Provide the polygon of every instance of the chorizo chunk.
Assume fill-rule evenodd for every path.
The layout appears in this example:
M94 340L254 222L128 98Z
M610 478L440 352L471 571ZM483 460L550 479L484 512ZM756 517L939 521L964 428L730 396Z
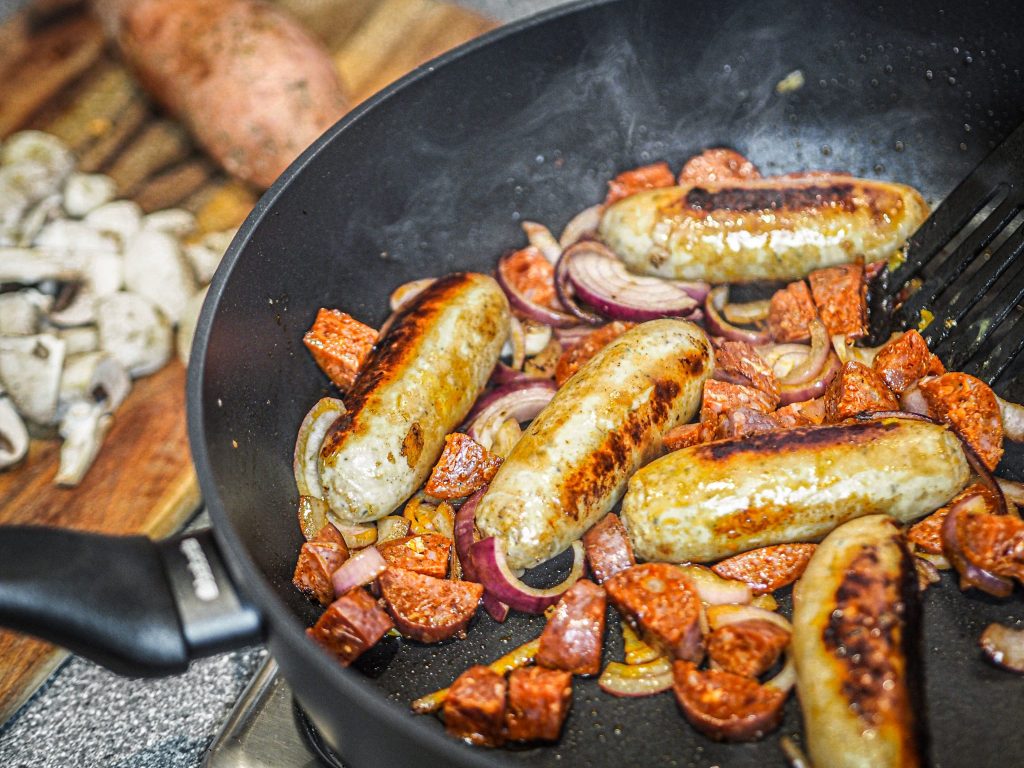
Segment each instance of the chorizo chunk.
M303 336L303 341L317 364L338 388L344 391L352 385L362 364L376 342L377 331L339 310L320 308L312 328Z
M483 595L483 586L478 583L441 579L398 568L390 567L379 578L381 595L399 631L406 636L424 643L438 642L463 633L474 614Z
M663 162L659 162L635 168L623 172L608 182L608 191L605 201L606 206L644 190L665 187L672 187L675 183L675 178L667 163Z
M701 600L695 587L679 567L664 563L645 563L628 569L614 576L604 584L613 605L641 635L644 641L675 658L698 661L704 656L703 639L700 624Z
M339 543L331 541L321 541L313 540L302 545L293 577L293 584L302 592L327 607L334 599L334 589L331 577L335 570L343 564L348 557L348 551L343 541Z
M704 385L701 412L702 421L709 412L721 417L738 408L746 408L755 410L765 413L771 413L778 403L778 396L774 397L758 389L751 387L720 381L713 379L708 379Z
M624 526L616 514L610 513L584 534L583 539L587 562L596 581L600 584L615 574L636 564L631 544Z
M775 292L770 300L768 320L769 331L776 342L796 342L809 340L810 336L808 324L818 316L806 282L796 281Z
M995 469L1003 455L1003 429L998 402L992 389L979 379L964 373L950 372L921 383L919 389L924 397L931 414L952 426L956 431L974 450L989 469Z
M781 627L764 619L750 619L719 627L712 632L708 639L707 652L711 660L722 670L746 677L755 678L767 671L776 663L780 655L789 642L790 633Z
M530 301L538 305L556 307L558 303L554 277L554 267L547 259L540 250L532 245L509 254L503 259L500 267L503 275L517 291Z
M582 578L563 594L541 635L536 660L538 665L582 675L596 675L600 670L601 653L605 626L605 616L607 599L604 588Z
M829 385L824 395L825 419L826 423L835 423L865 411L890 411L899 409L899 401L878 373L859 362L851 360L846 363Z
M729 557L712 566L712 571L721 577L742 581L748 584L755 595L766 594L794 582L801 576L816 548L816 543L788 543L763 547Z
M780 394L779 384L772 368L757 352L753 345L747 342L726 340L715 344L715 365L714 378L725 382L753 387L767 394L777 402Z
M948 504L912 525L907 532L907 537L909 541L922 551L930 554L943 555L942 534L942 529L946 516L951 508L966 497L977 494L981 495L989 511L995 513L997 509L997 504L990 489L978 482L969 486L954 497Z
M309 636L336 657L342 666L348 666L366 650L374 645L394 626L389 616L366 591L360 588L352 590L333 602L321 616L315 625L306 631Z
M822 398L792 403L775 411L773 417L781 428L788 428L806 426L815 426L823 423L825 417L824 402Z
M774 431L779 429L779 423L775 420L774 415L752 408L740 407L728 413L721 421L714 436L719 439L728 438L742 438Z
M442 579L446 576L452 544L452 540L440 534L432 533L425 533L391 540L379 546L378 550L390 567L399 568Z
M866 317L866 286L863 263L853 263L813 271L808 276L812 297L817 307L821 319L830 335L842 334L848 338L859 338L867 334Z
M700 444L714 438L713 434L709 435L703 423L693 423L676 426L662 435L663 447L668 451L674 451L682 448Z
M674 692L686 719L700 732L716 741L748 741L757 740L780 725L786 693L779 689L758 684L757 680L718 670L699 670L692 662L676 661L673 666Z
M443 707L446 730L451 735L475 745L488 746L498 746L503 742L507 684L504 677L485 666L478 665L469 668L458 677L450 688Z
M508 679L508 699L505 720L507 739L514 741L556 741L571 705L572 695L572 674L566 671L547 669L539 665L513 670Z
M622 334L634 327L636 323L620 321L615 321L598 328L584 336L579 342L563 352L556 365L555 372L555 383L560 387L578 370L608 344Z
M442 499L464 498L490 482L503 460L500 456L495 455L467 435L460 433L446 434L444 451L433 469L424 490L431 496Z
M901 395L919 379L928 374L933 365L933 356L928 349L927 344L918 331L912 329L889 341L880 348L872 363L873 369L878 372L886 383L896 394Z
M690 158L679 173L678 184L684 186L736 180L760 179L761 175L756 166L747 158L734 150L723 148L712 148Z

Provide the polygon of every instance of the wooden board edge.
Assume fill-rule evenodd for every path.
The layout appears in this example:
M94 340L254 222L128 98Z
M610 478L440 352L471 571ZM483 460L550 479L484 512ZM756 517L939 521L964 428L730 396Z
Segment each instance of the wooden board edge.
M0 704L0 727L6 724L22 707L49 679L56 670L70 655L69 651L58 646L50 646L49 653L34 662L33 674L26 678L17 695L13 696Z

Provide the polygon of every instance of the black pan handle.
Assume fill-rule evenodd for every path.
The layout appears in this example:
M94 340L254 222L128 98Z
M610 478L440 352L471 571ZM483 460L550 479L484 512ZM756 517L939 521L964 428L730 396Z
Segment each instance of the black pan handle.
M55 642L118 673L135 676L157 676L184 671L192 659L260 641L262 625L258 610L233 587L211 532L207 529L156 542L142 536L115 537L53 528L16 526L0 528L0 625Z

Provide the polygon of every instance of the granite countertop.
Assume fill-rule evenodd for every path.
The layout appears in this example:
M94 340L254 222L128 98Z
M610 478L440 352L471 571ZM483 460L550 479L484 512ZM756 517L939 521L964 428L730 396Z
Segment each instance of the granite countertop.
M187 672L170 678L138 680L119 677L78 656L71 656L30 700L0 730L0 766L7 768L195 768L202 764L207 750L240 695L266 657L266 649L255 647L196 661ZM562 0L456 0L463 5L504 23L559 4ZM200 515L191 525L203 525L206 516ZM5 5L13 0L0 0Z

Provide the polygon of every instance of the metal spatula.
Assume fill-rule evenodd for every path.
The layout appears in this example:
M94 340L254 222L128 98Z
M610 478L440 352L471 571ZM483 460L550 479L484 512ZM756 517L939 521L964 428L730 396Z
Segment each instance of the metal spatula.
M884 268L869 287L871 337L882 344L893 328L918 328L932 349L950 370L961 370L992 384L1024 348L1024 323L1019 305L1024 297L1024 258L1019 258L1024 248L1024 124L987 156L932 214L908 242L905 262ZM907 296L900 306L899 296Z

